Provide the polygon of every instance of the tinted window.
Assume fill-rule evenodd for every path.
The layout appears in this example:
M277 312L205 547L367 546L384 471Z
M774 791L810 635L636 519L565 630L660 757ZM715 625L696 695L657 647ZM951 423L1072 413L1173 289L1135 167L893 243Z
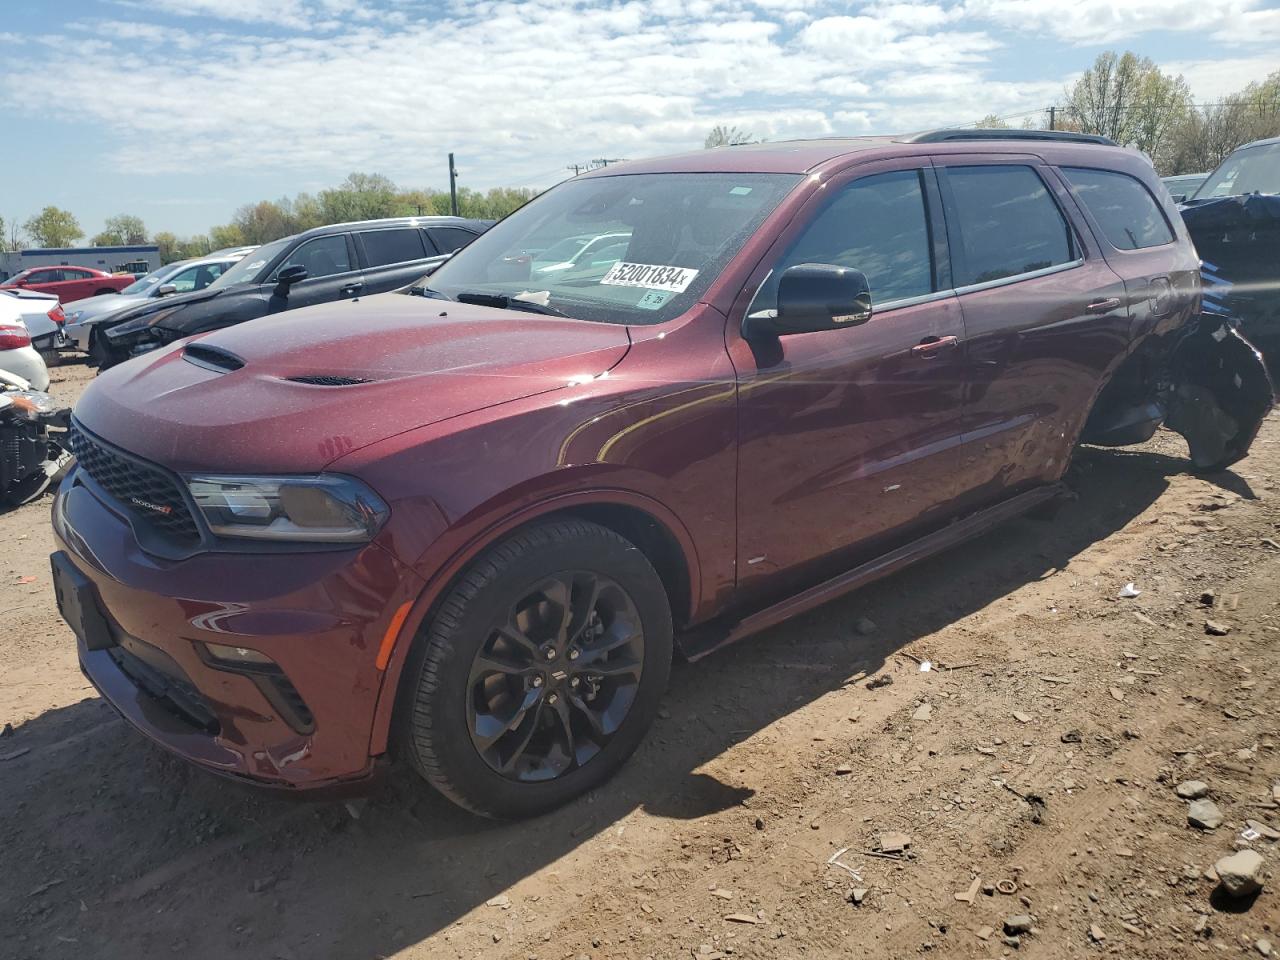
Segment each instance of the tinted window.
M346 272L352 269L350 263L345 234L335 236L321 237L305 242L291 253L276 269L277 274L287 266L300 265L307 269L309 278L316 278Z
M958 221L960 248L953 255L957 286L988 282L1071 262L1075 257L1072 239L1066 222L1043 182L1031 167L1013 165L981 167L953 167L945 170Z
M94 275L87 271L67 268L63 270L63 280L81 280L90 278Z
M441 253L451 253L465 246L475 239L475 234L459 228L447 227L432 228L429 232L432 239Z
M876 175L862 179L845 188L814 220L775 267L751 306L752 312L775 307L778 281L785 268L802 263L822 263L857 268L867 276L875 304L928 294L934 290L930 235L920 171L910 170Z
M161 285L173 284L176 288L178 293L184 293L202 290L210 285L226 269L226 264L217 263L191 267L176 273Z
M1173 242L1174 236L1154 199L1144 185L1130 176L1112 171L1081 168L1062 168L1063 173L1074 187L1078 195L1092 214L1110 243L1119 250L1131 250L1157 246Z
M45 270L35 272L28 278L29 282L36 283L46 283L61 282L67 279L64 270Z
M361 233L368 265L372 267L394 264L424 259L427 254L420 231L414 228L369 231Z

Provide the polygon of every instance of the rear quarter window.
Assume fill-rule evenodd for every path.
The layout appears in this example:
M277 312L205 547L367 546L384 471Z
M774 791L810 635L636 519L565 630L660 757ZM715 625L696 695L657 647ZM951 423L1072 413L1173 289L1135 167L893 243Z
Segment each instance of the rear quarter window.
M442 253L452 253L466 246L477 236L473 233L456 227L436 227L429 230L431 238Z
M1099 169L1062 167L1062 172L1089 211L1112 246L1120 250L1136 250L1164 245L1174 241L1174 234L1151 193L1139 180L1126 174Z
M366 231L360 233L369 267L374 267L409 262L423 259L428 256L420 231L414 228Z
M1072 231L1036 170L1023 165L953 166L944 170L960 240L958 253L953 251L957 287L979 284L1013 277L1073 262L1077 258Z

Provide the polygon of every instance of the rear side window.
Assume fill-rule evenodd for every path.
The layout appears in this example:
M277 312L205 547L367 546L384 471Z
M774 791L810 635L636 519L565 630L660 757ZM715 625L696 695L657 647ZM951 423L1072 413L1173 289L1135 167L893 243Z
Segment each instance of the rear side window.
M433 241L442 253L451 253L465 246L475 239L475 234L459 228L449 227L431 228L429 232Z
M361 236L369 266L374 267L420 260L428 256L420 231L415 228L406 228L361 232Z
M945 170L956 215L960 242L953 255L957 287L985 283L1072 262L1075 258L1073 239L1068 225L1039 175L1030 167L1017 165L950 167Z
M1063 167L1062 171L1094 218L1113 247L1122 250L1133 250L1159 246L1173 242L1174 236L1158 205L1147 189L1140 181L1123 173L1089 168L1071 168Z
M809 225L770 274L755 298L751 311L775 308L780 274L790 266L805 263L830 264L858 269L867 276L874 303L879 304L928 294L934 291L932 248L920 172L914 169L869 176L847 186Z

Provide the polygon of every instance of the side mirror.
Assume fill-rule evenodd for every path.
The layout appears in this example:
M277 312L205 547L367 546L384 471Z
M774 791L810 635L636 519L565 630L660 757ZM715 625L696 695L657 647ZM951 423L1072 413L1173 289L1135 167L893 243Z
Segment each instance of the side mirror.
M856 269L828 264L805 263L788 267L779 278L777 310L752 314L744 319L742 334L748 340L856 326L867 323L872 317L871 293L866 276Z
M162 297L168 296L177 293L177 288L175 284L169 283L161 285L157 288L156 295Z
M277 273L276 278L277 285L286 288L308 278L308 271L306 267L299 264L294 264L285 267Z

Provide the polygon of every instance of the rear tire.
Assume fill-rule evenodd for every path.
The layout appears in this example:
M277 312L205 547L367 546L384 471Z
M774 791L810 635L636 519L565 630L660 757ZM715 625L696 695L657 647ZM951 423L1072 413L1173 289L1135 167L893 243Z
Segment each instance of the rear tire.
M654 719L669 676L672 654L672 621L667 595L653 566L638 548L611 530L589 522L567 519L530 526L489 550L460 577L416 639L403 681L397 733L397 746L424 778L458 805L486 817L515 819L537 815L562 805L609 779L636 749Z

